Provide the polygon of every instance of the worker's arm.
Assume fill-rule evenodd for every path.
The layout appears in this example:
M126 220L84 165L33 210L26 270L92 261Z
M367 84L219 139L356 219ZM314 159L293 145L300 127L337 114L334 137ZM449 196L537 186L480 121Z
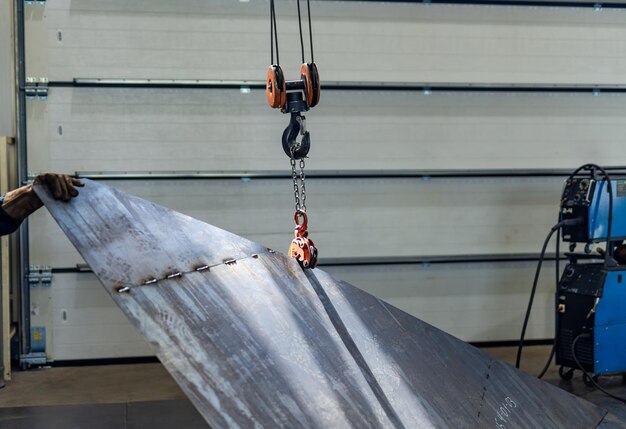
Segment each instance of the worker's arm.
M14 232L27 217L44 205L34 191L33 185L27 185L8 193L0 199L0 235L5 235ZM40 184L48 187L55 199L67 201L79 195L76 187L81 187L85 185L79 180L65 175L50 173L45 173L36 177L33 184Z
M2 207L4 203L5 196L0 196L0 236L7 235L12 233L18 229L21 224L21 220L19 221L14 219L8 215Z

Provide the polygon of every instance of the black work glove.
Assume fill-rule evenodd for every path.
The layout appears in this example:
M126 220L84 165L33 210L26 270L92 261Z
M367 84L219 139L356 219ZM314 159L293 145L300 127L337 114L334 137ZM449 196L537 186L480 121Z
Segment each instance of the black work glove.
M80 180L66 175L53 173L42 173L35 178L33 185L43 184L43 185L47 186L55 199L64 201L68 201L72 198L76 197L79 193L76 187L83 187L84 183Z
M78 196L79 192L76 188L84 186L84 183L78 179L62 174L48 173L44 173L37 176L32 185L27 185L10 192L6 194L2 208L8 216L17 221L21 221L40 208L43 204L33 189L33 185L42 185L47 187L50 191L55 199L64 201L68 201L72 198Z

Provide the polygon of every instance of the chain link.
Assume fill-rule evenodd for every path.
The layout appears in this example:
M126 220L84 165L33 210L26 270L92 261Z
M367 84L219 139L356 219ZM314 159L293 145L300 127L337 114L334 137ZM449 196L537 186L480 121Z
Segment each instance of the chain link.
M300 173L298 178L296 160L293 154L290 160L292 172L294 194L295 200L295 207L296 211L302 210L302 211L306 212L306 205L305 170L305 163L304 158L300 159L299 165Z
M304 173L305 166L305 162L303 157L302 159L300 159L300 185L301 203L302 209L305 213L306 211L306 199L305 178L305 171Z
M290 160L292 171L293 184L295 200L295 207L296 211L299 211L301 206L300 205L300 191L298 183L298 177L296 169L296 162L295 158L292 157Z

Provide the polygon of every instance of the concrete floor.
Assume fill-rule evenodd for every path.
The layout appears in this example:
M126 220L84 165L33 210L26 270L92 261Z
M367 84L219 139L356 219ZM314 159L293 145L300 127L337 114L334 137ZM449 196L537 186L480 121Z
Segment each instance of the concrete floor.
M172 378L160 363L144 363L142 364L66 367L34 369L27 371L15 371L12 375L12 379L4 389L0 390L0 407L9 407L55 405L98 404L183 399L187 398Z
M180 413L191 419L187 428L206 427L203 421L195 412L187 401L185 396L162 366L157 363L141 364L46 368L13 372L13 378L4 389L0 389L0 427L4 427L2 411L13 410L17 407L60 406L84 404L91 406L95 404L125 404L126 408L116 411L127 420L130 413L149 415L165 407L173 407L170 416ZM579 373L569 382L560 381L557 367L553 366L543 379L600 405L611 412L612 416L607 424L600 425L604 428L626 428L619 420L626 421L626 406L583 384ZM523 369L532 374L537 374L543 367L550 351L549 346L535 346L525 348L523 359ZM601 384L617 395L626 396L626 388L621 377L601 378ZM509 363L514 363L516 350L512 347L484 348L483 350ZM168 427L163 420L144 425L140 424L122 426L142 428ZM10 427L36 429L37 424L23 420L23 426ZM24 419L31 416L33 408L24 413ZM106 411L107 416L115 415L116 409ZM42 427L49 428L50 417L46 417L47 423ZM106 423L105 427L113 427L111 423ZM127 404L137 404L129 408ZM88 407L84 412L92 412ZM15 419L14 411L10 416ZM60 422L63 416L59 415Z

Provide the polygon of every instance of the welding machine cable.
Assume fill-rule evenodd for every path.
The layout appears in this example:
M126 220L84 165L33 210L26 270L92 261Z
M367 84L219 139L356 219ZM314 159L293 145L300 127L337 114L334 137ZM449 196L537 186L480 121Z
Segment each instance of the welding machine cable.
M517 351L516 362L516 368L520 368L521 357L526 331L534 300L539 278L547 247L554 233L560 230L561 227L566 226L573 226L582 223L583 219L581 218L575 218L561 221L552 227L543 245L537 266L529 300L523 324ZM559 258L558 253L555 258ZM544 371L543 370L541 375L543 375Z
M596 388L608 396L621 402L626 403L626 398L620 397L613 394L609 392L599 385L594 379L583 367L576 356L576 352L575 348L577 343L579 339L587 337L588 338L591 334L583 333L575 337L572 343L571 348L571 352L574 360L577 366Z

